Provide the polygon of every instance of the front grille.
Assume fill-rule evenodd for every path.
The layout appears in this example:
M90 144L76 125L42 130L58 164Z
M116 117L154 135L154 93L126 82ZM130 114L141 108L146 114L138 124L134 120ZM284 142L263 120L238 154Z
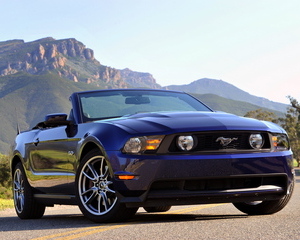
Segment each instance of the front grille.
M205 151L209 151L232 150L253 150L249 143L249 136L255 132L243 131L244 132L238 131L233 131L229 132L221 131L211 132L191 133L185 135L192 134L195 138L197 142L196 147L191 152ZM181 152L177 146L176 142L179 135L175 135L171 144L169 148L169 152ZM270 142L268 133L259 133L263 135L264 140L264 144L262 150L270 148ZM227 145L222 145L220 140L217 141L218 138L234 139ZM180 135L184 135L186 134L182 134Z
M236 177L226 178L204 179L185 180L163 181L157 181L152 184L150 190L161 191L179 190L196 191L212 191L216 190L220 191L225 190L238 189L257 188L261 186L272 185L280 187L285 188L286 184L286 176L273 176L271 177Z

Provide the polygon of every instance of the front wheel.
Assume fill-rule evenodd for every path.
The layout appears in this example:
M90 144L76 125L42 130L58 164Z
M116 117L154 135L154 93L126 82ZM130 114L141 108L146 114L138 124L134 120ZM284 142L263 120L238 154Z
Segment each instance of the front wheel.
M273 214L281 210L286 206L290 199L291 198L294 186L294 181L290 186L288 193L282 198L278 200L263 201L247 202L233 203L234 206L239 210L249 215L264 215Z
M43 215L45 211L45 205L38 203L34 198L32 189L27 180L22 164L19 162L15 167L13 171L13 196L15 209L17 214L19 218L24 219L34 219L41 218Z
M109 170L109 167L105 158L98 150L92 150L83 158L78 170L76 178L76 192L79 208L86 217L92 221L97 222L112 222L124 220L134 215L138 208L127 208L124 204L120 203L116 195L112 179L112 175Z

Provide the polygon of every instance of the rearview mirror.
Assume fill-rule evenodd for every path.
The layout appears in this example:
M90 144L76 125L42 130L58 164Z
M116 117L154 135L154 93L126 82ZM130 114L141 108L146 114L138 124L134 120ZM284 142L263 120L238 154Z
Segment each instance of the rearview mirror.
M150 103L150 98L148 97L144 97L139 96L135 97L128 97L125 99L125 103L128 104L146 104Z

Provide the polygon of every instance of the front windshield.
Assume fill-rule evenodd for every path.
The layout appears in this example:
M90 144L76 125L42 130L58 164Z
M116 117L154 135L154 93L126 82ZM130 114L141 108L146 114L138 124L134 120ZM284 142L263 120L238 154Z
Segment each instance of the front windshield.
M79 99L80 99L83 122L91 121L124 116L138 113L149 112L176 111L213 111L199 101L187 94L175 92L167 91L143 90L110 90L106 91L89 92L79 93Z

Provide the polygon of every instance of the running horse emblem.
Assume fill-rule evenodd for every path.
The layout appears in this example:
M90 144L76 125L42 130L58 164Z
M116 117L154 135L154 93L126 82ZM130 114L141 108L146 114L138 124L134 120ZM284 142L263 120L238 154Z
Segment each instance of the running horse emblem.
M228 145L233 141L238 140L238 138L228 138L220 137L218 138L217 138L216 142L220 142L220 144L224 147Z

